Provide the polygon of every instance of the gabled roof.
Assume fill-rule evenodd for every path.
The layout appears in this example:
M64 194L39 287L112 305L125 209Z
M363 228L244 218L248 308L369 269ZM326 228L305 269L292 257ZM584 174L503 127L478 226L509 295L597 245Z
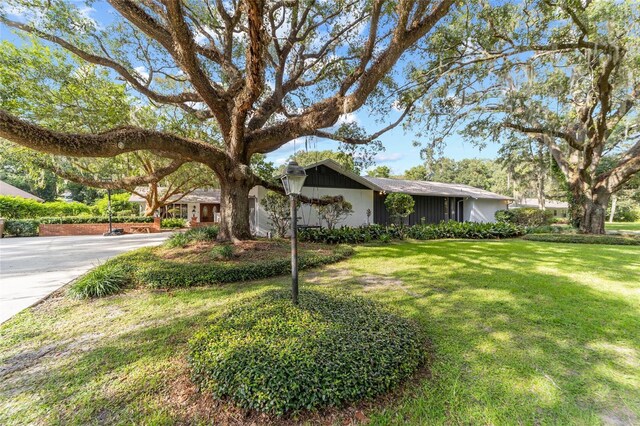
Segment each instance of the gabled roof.
M468 197L478 199L512 200L511 198L503 195L467 185L425 181L408 180L387 178L379 178L367 177L365 178L380 187L386 192L400 192L412 195L420 195L454 197Z
M44 200L34 195L20 189L14 186L0 180L0 195L11 196L16 196L28 199L32 199L41 202L45 201Z
M361 176L347 169L332 159L326 159L319 162L304 167L306 171L320 165L324 165L375 191L388 192L400 192L412 195L425 196L466 197L481 199L512 200L512 198L468 185L423 181L397 179L387 178L377 178Z
M359 175L345 168L334 160L330 159L326 159L304 167L305 171L306 170L312 169L320 165L323 165L332 169L337 172L342 174L355 181L370 189L377 191L381 191L383 190L374 183L370 181L366 178Z
M197 189L181 198L182 194L177 194L171 197L168 202L170 203L174 202L181 203L209 203L220 204L220 189ZM129 199L130 202L146 202L143 198L133 193ZM148 191L148 187L137 187L135 191L142 194L146 194ZM159 194L166 190L166 187L158 187Z
M515 201L511 206L513 208L524 207L539 208L538 198L523 198ZM546 199L545 202L545 208L560 209L568 209L569 205L567 201L562 201Z

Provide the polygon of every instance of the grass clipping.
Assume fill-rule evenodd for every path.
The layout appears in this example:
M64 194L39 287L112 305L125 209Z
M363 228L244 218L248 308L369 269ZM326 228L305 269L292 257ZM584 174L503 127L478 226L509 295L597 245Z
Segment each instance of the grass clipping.
M367 299L344 293L305 290L301 292L299 306L292 305L289 291L270 291L260 296L230 307L190 340L189 362L193 379L202 391L209 391L217 398L229 399L240 407L278 415L297 413L305 409L309 410L341 405L384 393L414 373L426 359L426 339L416 323L400 316Z

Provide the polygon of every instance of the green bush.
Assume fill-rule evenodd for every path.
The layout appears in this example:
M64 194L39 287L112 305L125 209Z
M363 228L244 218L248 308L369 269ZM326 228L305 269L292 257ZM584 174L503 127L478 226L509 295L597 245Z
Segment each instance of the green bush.
M592 244L617 245L640 245L640 238L631 236L605 235L577 234L530 234L523 237L524 240L561 243Z
M60 201L41 203L35 200L12 196L0 196L0 217L8 219L19 219L38 218L48 216L73 216L83 214L92 214L92 208L84 204L77 202L71 202L69 203Z
M24 237L29 236L37 236L38 234L39 221L36 219L11 219L5 221L4 234L8 236Z
M424 240L451 238L478 239L509 238L524 235L525 228L505 222L487 223L463 222L450 221L427 225L417 225L403 228L392 226L386 227L379 225L373 225L354 228L345 227L332 230L324 228L301 230L299 234L300 240L314 242L332 244L354 244L375 241L387 242L391 239L400 239L404 236L415 239Z
M137 264L134 274L134 280L141 285L156 288L173 288L199 286L244 281L248 281L288 274L292 271L290 259L276 259L254 262L195 264L173 262L160 259L156 259L153 261ZM299 255L299 269L301 270L336 262L346 258L353 254L353 248L346 246L337 246L330 255L304 254Z
M619 206L616 210L614 216L614 222L635 222L640 220L640 208L632 205L630 206ZM608 218L609 213L607 213Z
M211 392L215 398L228 398L241 407L279 415L330 406L338 406L364 398L370 398L388 391L415 372L426 359L426 339L417 324L390 311L370 300L344 293L302 290L299 306L292 305L289 291L270 291L249 300L231 306L191 339L188 359L193 379L202 390Z
M187 223L187 219L173 218L168 218L166 219L162 219L161 222L161 228L180 228L185 227Z
M526 234L542 234L570 232L575 232L575 229L570 227L555 226L549 225L544 225L542 226L526 228Z
M521 226L530 227L540 226L550 224L553 218L553 213L549 210L542 210L535 208L517 208L517 209L497 211L494 216L497 221L510 223Z
M47 224L87 224L108 223L109 219L108 216L70 216L68 217L42 217L38 219L40 223ZM134 217L112 216L112 223L153 223L153 217L143 216Z
M401 224L406 217L410 215L414 211L415 201L411 195L402 193L391 193L386 196L384 203L391 219L397 224Z
M81 277L72 284L69 289L69 293L74 297L79 298L86 298L103 297L118 292L131 283L131 277L130 270L123 265L117 262L110 261L93 269L93 270Z
M212 249L211 253L214 258L218 260L230 260L234 255L234 251L233 246L228 244L216 246Z
M164 243L166 247L173 248L185 246L191 242L198 241L214 241L217 237L219 230L219 228L215 226L209 226L207 227L202 227L192 228L183 233L177 233L173 235Z
M184 234L186 233L175 233L168 238L164 244L166 247L170 248L185 247L190 241L190 239Z
M15 219L34 218L42 215L43 210L42 208L42 204L35 200L14 196L4 196L0 195L0 217L8 219Z
M221 263L217 262L205 263L182 263L160 258L153 253L153 248L148 247L120 255L104 264L107 265L116 264L127 273L127 282L137 285L155 288L178 288L196 286L200 286L261 279L281 275L290 274L291 270L290 259L275 259L250 263L244 262ZM337 262L350 256L355 252L350 246L339 246L333 248L331 254L322 255L302 253L299 258L299 266L301 270Z
M140 212L139 204L129 201L131 194L129 193L111 194L111 209L113 215L120 215L122 214L132 216L138 215ZM102 198L96 201L94 205L97 212L101 215L108 215L108 196L106 193Z
M190 241L212 241L216 240L219 230L218 226L208 226L204 227L200 227L192 228L185 232L185 234Z

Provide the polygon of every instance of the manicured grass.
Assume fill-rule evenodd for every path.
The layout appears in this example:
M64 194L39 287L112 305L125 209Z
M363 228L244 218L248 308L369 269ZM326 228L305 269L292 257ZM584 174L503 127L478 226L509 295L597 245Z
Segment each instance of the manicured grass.
M622 222L608 223L608 222L604 224L607 231L640 231L640 222Z
M559 243L588 244L621 245L633 245L640 246L640 236L628 234L615 235L611 234L601 235L569 233L564 234L558 233L534 233L523 236L523 239L531 241L539 241Z
M519 240L481 241L449 240L361 247L351 259L325 268L304 272L300 283L304 287L324 286L349 290L393 307L419 322L431 340L433 355L429 374L412 383L399 399L363 410L372 424L639 424L640 418L640 247L557 244ZM186 352L188 339L213 315L230 302L288 286L285 278L213 287L161 291L137 290L93 301L53 298L0 326L0 424L166 424L223 421L220 405L208 400L197 400L187 379Z

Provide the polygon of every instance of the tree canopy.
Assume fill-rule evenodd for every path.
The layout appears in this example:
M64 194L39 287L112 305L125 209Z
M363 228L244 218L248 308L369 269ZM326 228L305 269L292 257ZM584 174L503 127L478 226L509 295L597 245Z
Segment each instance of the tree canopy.
M447 75L438 91L427 85L430 94L414 112L427 117L425 128L440 135L434 141L460 128L463 135L483 143L492 139L500 142L515 135L523 135L540 141L550 153L569 186L574 210L573 215L581 229L586 232L604 232L604 211L611 194L619 190L640 168L640 129L637 103L640 96L640 42L639 33L640 11L637 2L563 0L559 2L539 0L531 2L510 2L503 4L489 5L476 9L473 21L458 15L458 24L473 27L472 36L464 40L443 33L440 38L446 41L443 55L452 48L451 42L462 43L473 58L466 61L469 65ZM618 163L606 172L598 173L598 165L604 155L617 153ZM418 71L414 80L420 86L423 73Z
M370 143L403 121L413 104L396 90L408 76L395 66L403 59L403 69L410 73L430 53L425 49L428 36L453 10L454 0L431 2L404 0L397 2L361 0L331 2L243 0L213 3L194 0L107 1L113 14L99 22L84 12L93 1L66 2L5 0L0 7L0 22L6 27L59 47L84 66L96 67L124 84L142 104L159 106L199 130L188 134L139 122L98 132L75 128L69 131L52 128L47 122L3 106L0 112L0 137L48 154L81 157L109 157L140 150L149 150L174 160L206 164L216 175L221 185L221 238L241 239L250 237L247 194L251 187L264 181L251 170L251 159L254 155L268 153L297 138L312 137L331 139L351 145ZM336 126L340 117L366 107L369 114L386 118L392 105L400 108L399 118L382 123L379 129L364 132L353 123Z

